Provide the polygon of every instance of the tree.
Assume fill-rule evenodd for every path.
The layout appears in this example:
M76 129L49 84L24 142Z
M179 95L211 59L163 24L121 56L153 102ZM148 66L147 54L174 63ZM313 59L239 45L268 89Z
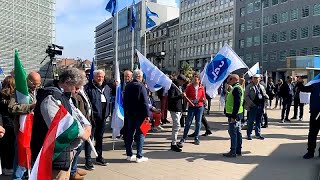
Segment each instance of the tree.
M182 67L182 71L183 73L188 79L192 79L193 70L192 70L191 66L187 63L183 63Z

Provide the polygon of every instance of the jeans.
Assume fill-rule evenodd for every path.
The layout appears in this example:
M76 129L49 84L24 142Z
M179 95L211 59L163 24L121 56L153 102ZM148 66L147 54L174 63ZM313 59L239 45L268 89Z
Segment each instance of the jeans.
M136 157L139 158L143 157L142 153L144 142L144 136L140 129L140 127L143 121L136 120L129 118L128 119L128 124L127 122L128 127L127 131L126 144L125 143L126 149L126 155L128 156L132 156L133 154L132 150L133 138L135 139L136 145L137 153Z
M172 119L173 124L172 129L172 138L171 136L172 141L172 145L176 145L179 131L180 129L180 124L181 112L176 112L170 111L170 112Z
M294 116L292 117L297 118L298 110L298 106L299 108L299 118L303 118L304 104L300 103L300 100L299 99L295 99L294 102Z
M182 139L184 140L186 139L190 128L194 117L195 117L195 140L199 140L199 134L201 126L201 121L204 109L203 105L202 107L189 107L188 109L188 113L185 125L183 137Z
M83 149L84 145L85 142L83 142L76 150L76 152L73 159L71 166L70 176L71 174L71 176L75 174L77 172L77 168L78 160L80 154Z
M292 102L292 97L290 97L286 99L283 99L283 107L281 115L281 119L283 120L285 120L283 119L288 120L289 112L290 114L290 109Z
M263 113L263 109L264 109L263 105L259 105L261 106L255 106L251 107L249 111L248 110L249 115L248 119L247 136L250 137L251 137L252 132L253 128L253 124L255 123L255 136L260 137L261 135L261 122Z
M104 120L103 121L97 122L96 123L96 128L94 134L95 142L95 146L98 156L98 158L102 158L102 151L103 137L106 126L106 124Z
M239 153L241 152L242 144L241 124L241 121L231 122L230 122L231 120L229 119L229 127L228 132L230 136L231 142L230 152L233 154Z
M24 167L22 167L18 165L18 154L17 150L18 152L17 145L17 138L15 141L15 154L13 164L13 171L12 180L22 180L22 179L24 175L24 173L28 170Z

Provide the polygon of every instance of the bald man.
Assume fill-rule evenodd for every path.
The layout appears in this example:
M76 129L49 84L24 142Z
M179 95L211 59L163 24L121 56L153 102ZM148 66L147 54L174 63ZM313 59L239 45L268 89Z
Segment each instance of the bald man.
M14 129L16 134L18 133L19 129L19 115L22 115L27 114L33 111L35 107L36 103L36 91L40 88L41 84L41 77L39 73L33 71L29 74L28 75L26 80L27 80L28 89L30 101L30 104L20 104L18 103L16 94L13 94L10 100L8 107L9 113L16 115L14 121ZM23 175L26 170L26 168L19 166L17 162L17 149L16 151L14 161L14 166L13 179L22 179Z
M244 91L242 87L239 83L239 76L235 74L231 74L228 78L228 84L232 86L232 89L228 94L226 98L226 115L228 118L229 129L228 130L231 140L231 144L230 151L227 153L223 154L223 156L228 157L232 157L241 156L242 142L241 125L241 121L244 109L243 107L244 95Z

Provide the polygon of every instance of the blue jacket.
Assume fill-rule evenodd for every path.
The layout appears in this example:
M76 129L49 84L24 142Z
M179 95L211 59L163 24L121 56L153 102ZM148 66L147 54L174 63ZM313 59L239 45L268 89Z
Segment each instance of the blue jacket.
M105 120L108 116L110 112L109 108L111 92L111 88L105 83L103 83L102 88L103 86L102 90L97 87L94 83L90 82L85 86L85 91L87 94L89 99L90 99L92 106L92 111L95 122L100 122ZM106 100L106 104L105 109L102 109L101 96L102 93L105 96ZM103 118L103 111L105 112Z
M315 83L317 84L313 84L309 86L305 86L301 88L301 91L304 92L311 92L310 101L310 112L312 113L316 113L320 112L320 105L319 101L320 97L320 83Z
M137 81L138 80L133 80L133 81L126 85L125 89L123 105L124 109L125 117L129 117L130 119L138 121L142 121L147 117L151 117L151 114L149 106L149 101L146 88L142 83Z

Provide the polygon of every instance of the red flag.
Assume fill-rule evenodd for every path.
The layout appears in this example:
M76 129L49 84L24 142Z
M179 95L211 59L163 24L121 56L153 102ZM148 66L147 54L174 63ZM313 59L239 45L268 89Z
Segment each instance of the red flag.
M23 131L19 131L18 134L17 143L18 161L19 166L26 167L24 168L31 169L31 150L30 146L32 131L33 119L33 115L34 114L30 113L26 115L26 118L24 123L24 127Z
M145 119L142 124L141 123L140 129L144 136L146 136L146 135L151 128L151 125L148 119Z

